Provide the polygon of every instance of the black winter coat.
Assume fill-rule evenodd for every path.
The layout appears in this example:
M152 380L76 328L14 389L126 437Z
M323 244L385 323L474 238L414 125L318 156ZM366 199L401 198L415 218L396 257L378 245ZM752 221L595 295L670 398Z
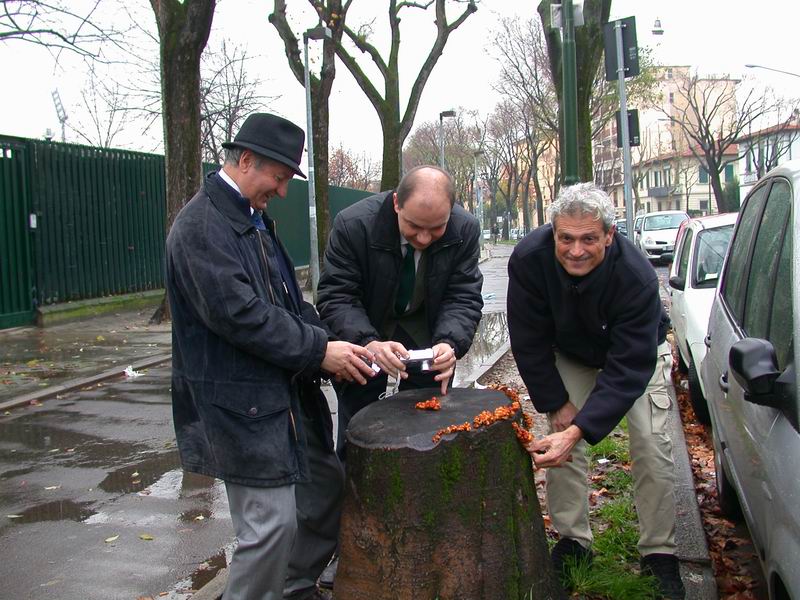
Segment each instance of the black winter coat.
M299 416L302 389L306 391L307 412L318 412L319 388L308 383L317 374L326 349L328 335L323 328L306 323L301 312L310 320L317 316L310 304L298 308L284 291L274 246L266 232L259 233L243 210L234 191L214 173L205 179L202 190L178 213L167 239L166 263L168 292L173 321L173 359L172 390L174 425L183 468L242 485L261 487L279 486L307 480L308 470L304 433ZM265 249L258 237L266 238Z
M601 264L583 278L571 278L556 260L552 225L546 225L536 229L517 245L509 261L508 319L512 350L520 372L537 410L544 413L558 410L569 398L555 365L554 349L582 365L602 370L586 403L574 420L590 444L597 443L611 431L644 392L655 368L658 345L664 342L669 321L659 296L657 275L647 259L623 236L616 234Z
M402 256L397 216L393 206L393 191L370 196L339 213L334 222L325 254L324 267L319 283L317 305L322 320L336 337L361 345L380 338L386 320L391 316L397 290ZM468 351L480 320L483 303L481 292L483 277L478 267L479 253L479 225L477 219L455 204L443 236L428 247L424 305L433 344L447 342L454 347L458 358Z

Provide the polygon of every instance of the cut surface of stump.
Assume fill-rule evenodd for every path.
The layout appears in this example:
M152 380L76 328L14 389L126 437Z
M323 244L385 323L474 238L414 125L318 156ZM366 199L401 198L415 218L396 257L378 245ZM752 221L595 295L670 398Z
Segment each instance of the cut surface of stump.
M441 410L432 411L415 409L415 403L430 399L436 390L408 390L368 406L351 420L347 433L347 476L340 537L340 557L334 592L336 600L501 600L560 598L564 595L552 569L529 456L517 440L510 420L500 420L485 426L443 435L434 443L434 434L448 426L472 422L479 413L511 404L505 394L491 390L454 389L439 398ZM515 413L514 421L521 420L521 412Z

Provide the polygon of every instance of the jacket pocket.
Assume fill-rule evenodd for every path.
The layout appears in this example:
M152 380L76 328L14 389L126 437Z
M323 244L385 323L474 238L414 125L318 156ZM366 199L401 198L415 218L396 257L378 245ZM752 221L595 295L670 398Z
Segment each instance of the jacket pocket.
M290 392L286 385L272 385L266 382L215 382L206 428L215 458L228 479L244 478L250 479L276 480L297 474L298 469L296 433L290 407Z

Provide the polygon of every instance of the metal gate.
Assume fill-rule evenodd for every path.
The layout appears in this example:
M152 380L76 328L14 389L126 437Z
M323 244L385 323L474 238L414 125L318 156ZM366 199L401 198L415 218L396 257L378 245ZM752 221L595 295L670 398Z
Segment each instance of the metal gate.
M30 212L30 191L28 187L29 179L26 174L27 158L27 149L25 145L6 140L0 140L0 329L32 323L34 316L34 285L33 281L30 227L36 227L28 219L36 219Z

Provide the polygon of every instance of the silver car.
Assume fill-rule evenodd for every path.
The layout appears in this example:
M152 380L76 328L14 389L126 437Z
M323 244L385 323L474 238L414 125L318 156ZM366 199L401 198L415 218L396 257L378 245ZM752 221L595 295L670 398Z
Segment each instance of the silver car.
M676 239L681 224L690 217L684 211L659 211L645 214L637 229L637 243L639 248L651 262L660 262L664 259L663 255L673 253Z
M745 199L726 257L718 289L712 306L706 340L707 352L700 368L712 423L719 505L730 517L742 512L762 561L771 599L800 598L800 449L798 383L795 359L800 339L800 258L792 239L800 229L800 161L791 161L764 176Z

